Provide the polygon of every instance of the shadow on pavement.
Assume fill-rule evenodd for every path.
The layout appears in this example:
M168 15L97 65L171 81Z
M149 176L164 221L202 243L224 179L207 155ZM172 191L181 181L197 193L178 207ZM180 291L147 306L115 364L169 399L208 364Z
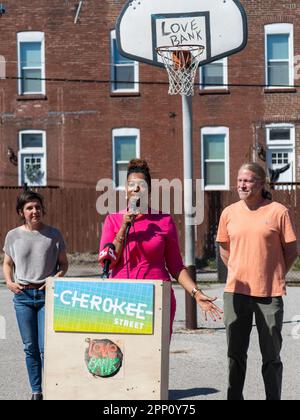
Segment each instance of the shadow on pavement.
M169 390L169 399L171 400L175 400L185 398L194 397L204 395L208 395L213 394L221 392L220 391L214 388L191 388L193 389L173 390Z

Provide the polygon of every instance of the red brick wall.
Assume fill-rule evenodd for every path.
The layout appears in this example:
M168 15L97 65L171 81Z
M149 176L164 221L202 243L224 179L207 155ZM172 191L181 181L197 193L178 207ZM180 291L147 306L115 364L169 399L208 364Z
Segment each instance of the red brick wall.
M0 85L1 138L0 185L17 185L17 169L11 165L6 156L7 145L18 151L17 134L20 129L44 129L47 136L48 184L66 186L93 186L100 177L110 177L112 173L111 129L118 127L137 127L141 129L141 154L149 160L154 177L177 177L182 175L181 106L180 98L167 96L167 86L155 85L141 85L139 97L111 97L109 84L94 84L62 82L47 82L46 99L29 101L18 97L16 80L1 80ZM46 32L46 78L68 78L108 80L110 59L109 34L125 1L91 1L83 3L79 24L74 24L77 1L50 1L32 0L23 2L9 1L5 2L6 12L0 20L0 38L5 40L1 45L1 53L7 60L7 77L16 77L16 35L18 31L34 30ZM230 157L231 185L235 184L235 174L240 164L251 157L256 128L267 122L298 122L299 91L291 93L266 93L262 87L231 87L228 94L211 94L199 95L197 90L193 101L194 119L194 136L195 176L200 177L200 128L204 126L219 125L230 127ZM299 15L290 1L264 1L243 1L248 16L249 38L247 48L237 55L229 58L229 84L264 84L264 24L282 22L294 23L295 35L295 56L299 51ZM140 81L167 81L163 70L140 65ZM176 112L176 118L169 118L169 112Z
M41 129L47 131L48 184L69 187L95 186L99 178L112 176L112 149L111 132L114 127L133 127L141 129L141 155L148 159L154 178L171 178L182 177L182 125L180 97L170 97L167 93L167 86L140 84L140 95L111 97L109 84L58 82L47 82L46 98L29 100L19 97L17 91L17 81L8 79L17 75L16 53L16 32L32 30L45 32L46 60L46 78L108 80L110 76L110 33L125 1L112 0L83 2L79 23L73 24L78 0L35 0L25 1L9 0L5 2L6 12L0 19L0 40L0 52L7 60L7 80L0 80L0 185L17 185L17 168L7 160L7 145L18 151L18 131L24 129ZM286 121L299 124L299 92L267 93L263 87L230 87L228 94L199 93L197 87L193 102L194 138L194 160L195 176L200 178L200 128L206 126L226 126L230 128L230 184L234 186L237 169L243 161L251 158L254 143L257 136L264 142L264 132L262 128L265 123ZM229 84L264 84L264 24L281 22L294 23L294 38L295 55L300 54L300 20L299 5L286 0L243 1L248 17L249 33L248 45L244 51L229 58ZM141 64L140 69L140 81L167 81L166 71ZM299 151L299 133L296 125L297 147ZM171 112L177 113L175 118L169 117Z

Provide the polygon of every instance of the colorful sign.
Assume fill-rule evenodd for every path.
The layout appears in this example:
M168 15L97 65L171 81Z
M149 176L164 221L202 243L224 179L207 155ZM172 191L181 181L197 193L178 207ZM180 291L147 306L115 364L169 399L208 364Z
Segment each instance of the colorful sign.
M54 284L54 331L79 332L126 334L153 334L154 289L154 285L150 283L102 282L88 282L66 281L56 280Z
M104 378L108 378L116 375L120 371L123 361L123 354L120 348L117 344L112 341L108 339L94 340L90 339L86 339L86 341L89 345L85 353L85 359L88 370L93 376L98 376Z

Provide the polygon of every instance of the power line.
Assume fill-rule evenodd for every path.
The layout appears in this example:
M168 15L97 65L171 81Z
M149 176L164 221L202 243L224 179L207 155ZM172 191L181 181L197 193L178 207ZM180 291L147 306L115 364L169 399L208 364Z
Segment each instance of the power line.
M230 69L241 69L246 68L247 70L252 65L257 69L282 69L282 63L270 62L260 64L255 61L250 61L250 66L249 65L249 61L244 64L240 61L239 64L234 65L230 62L225 63L222 58L221 60L214 61L201 66L200 62L199 68L210 66L216 64L221 64L223 68ZM101 62L101 66L111 67L112 68L124 65L130 65L134 66L135 63L142 65L150 65L145 63L132 60L130 62L126 61L112 62ZM300 65L300 55L297 55L295 60L290 63L285 63L287 68L291 69L297 67L297 65ZM5 57L0 55L3 59L1 62L7 64L9 63L18 65L27 64L27 61L9 60L5 60ZM48 61L41 61L37 62L31 62L31 67L39 68L46 65ZM64 60L64 64L74 64L78 65L87 64L87 61L78 61ZM56 64L62 64L58 61L54 61L52 58L51 65Z
M122 80L100 79L80 79L58 78L38 78L10 76L6 76L5 78L1 78L0 81L9 80L37 81L69 83L94 84L116 84L123 85L121 84L142 85L169 85L169 81L126 81ZM268 88L291 89L300 88L300 84L296 84L290 85L288 84L272 85L256 83L216 83L199 83L195 82L194 86L215 87L247 87Z

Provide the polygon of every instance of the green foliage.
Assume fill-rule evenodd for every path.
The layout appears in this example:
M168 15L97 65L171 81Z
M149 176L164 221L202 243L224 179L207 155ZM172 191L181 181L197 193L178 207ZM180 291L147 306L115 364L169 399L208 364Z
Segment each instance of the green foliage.
M42 178L44 174L40 169L39 165L33 164L29 165L28 163L26 166L26 175L28 179L31 183L40 183L41 179Z
M292 270L295 271L300 271L300 257L298 257L293 265Z
M196 258L196 268L201 270L217 270L217 262L215 258L210 258L204 257L200 259L198 258Z
M217 266L216 259L208 259L207 262L207 266L212 270L216 270L217 268Z

